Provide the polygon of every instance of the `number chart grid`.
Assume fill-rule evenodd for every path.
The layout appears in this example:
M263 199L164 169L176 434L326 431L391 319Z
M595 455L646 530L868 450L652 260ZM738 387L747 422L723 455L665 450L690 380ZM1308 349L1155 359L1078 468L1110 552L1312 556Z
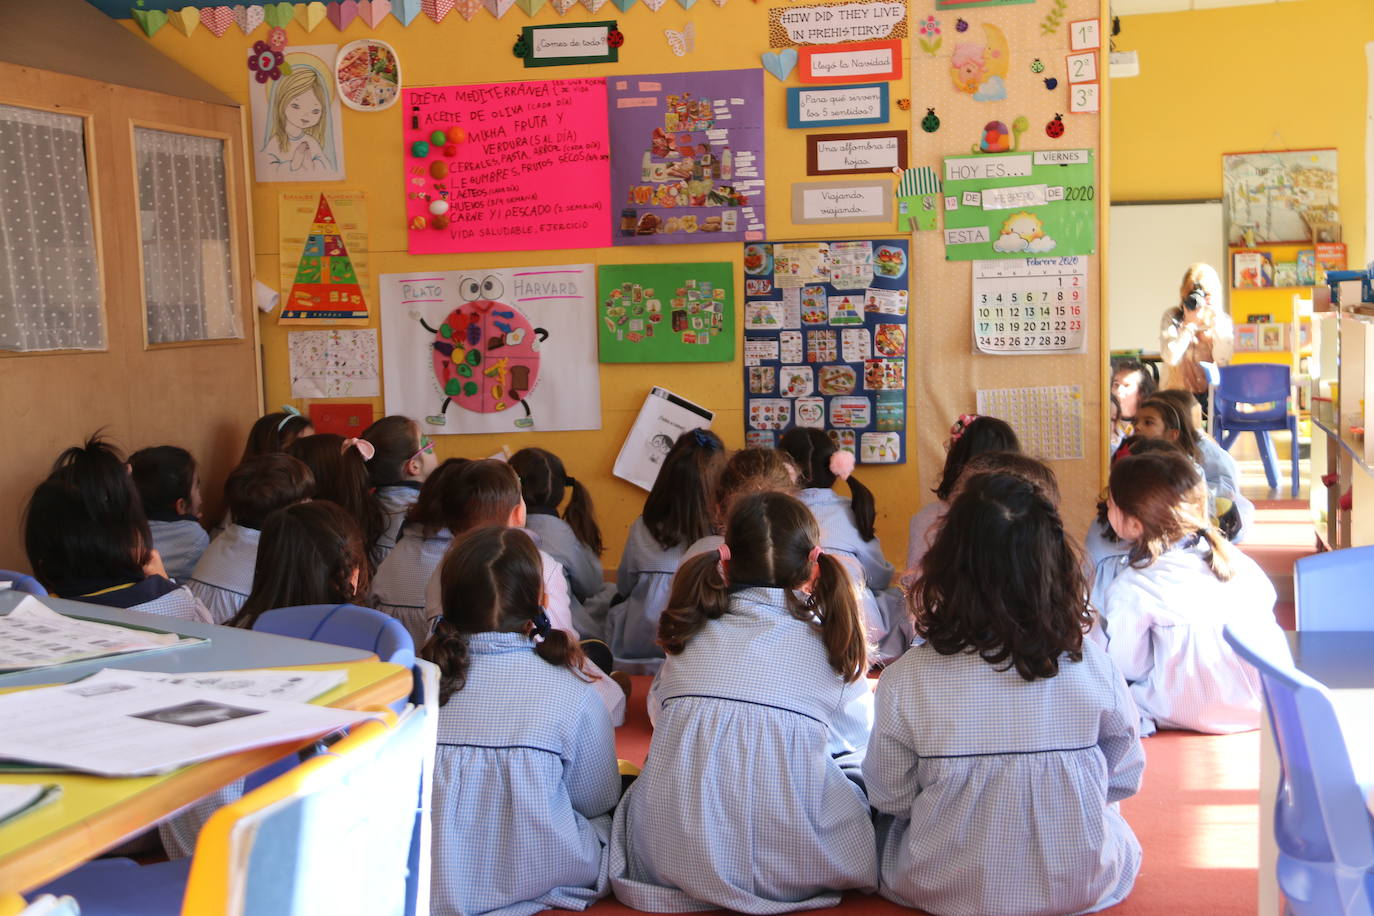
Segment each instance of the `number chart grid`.
M1025 453L1046 460L1082 459L1084 419L1082 385L1026 388L984 389L977 390L977 410L980 415L994 416L1005 421L1013 427Z
M976 260L972 262L972 318L976 351L996 355L1014 355L1077 352L1085 352L1088 278L1086 256L1067 256L1055 258L1030 258L1019 260Z

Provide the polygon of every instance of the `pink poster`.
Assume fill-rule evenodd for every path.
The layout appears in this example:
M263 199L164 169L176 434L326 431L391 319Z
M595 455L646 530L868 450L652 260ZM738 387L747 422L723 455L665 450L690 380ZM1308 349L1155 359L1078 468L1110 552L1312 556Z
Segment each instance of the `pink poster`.
M412 254L592 248L610 246L612 221L609 208L609 147L606 85L604 79L569 79L405 89L403 95L408 251Z

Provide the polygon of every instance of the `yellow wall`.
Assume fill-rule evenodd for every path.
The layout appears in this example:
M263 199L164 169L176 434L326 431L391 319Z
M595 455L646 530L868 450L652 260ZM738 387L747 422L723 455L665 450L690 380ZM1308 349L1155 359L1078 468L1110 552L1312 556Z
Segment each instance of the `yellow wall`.
M731 0L723 7L701 0L688 13L671 1L655 13L641 4L622 14L609 2L592 16L580 4L561 18L547 5L533 20L536 24L616 19L626 39L618 64L525 70L508 49L531 19L514 7L499 21L483 10L469 23L454 13L439 25L420 15L406 28L390 17L375 31L358 21L342 34L326 21L308 34L295 22L288 29L292 44L334 44L374 35L397 49L406 85L417 86L759 66L759 54L766 49L768 3ZM1087 355L1014 359L970 356L968 311L968 265L945 263L936 233L924 233L913 240L924 252L920 267L912 258L913 289L908 377L908 462L898 467L860 468L860 477L878 494L878 531L890 559L902 562L908 519L929 495L952 416L973 409L972 388L980 380L1007 385L1057 384L1081 380L1089 394L1085 431L1086 462L1072 462L1061 474L1089 472L1093 480L1070 498L1083 523L1098 486L1100 351L1094 339ZM370 281L374 298L378 273L574 262L629 263L657 260L734 262L738 304L742 291L739 244L711 244L674 247L411 257L405 251L400 108L378 114L343 111L348 180L339 183L255 184L253 196L257 277L278 285L277 196L281 191L335 187L367 190L371 230ZM591 486L608 546L606 565L617 563L624 532L642 505L644 492L611 476L608 470L651 384L661 384L718 412L714 428L731 448L743 445L741 330L733 363L602 366L602 427L601 431L440 437L439 455L485 456L504 446L542 445L561 455L573 473ZM955 96L937 62L920 56L937 74L929 89L913 91L908 58L902 79L891 83L892 128L905 129L933 103L954 127L932 135L913 132L913 164L938 165L938 155L966 152L985 120L1027 113L1034 125L1022 148L1049 147L1041 127L1065 101L1044 91L1028 68L1029 57L1042 54L1053 63L1067 48L1066 32L1020 45L1016 80L1025 86L1018 110L986 108ZM894 236L893 225L793 226L790 221L790 185L805 176L805 132L786 129L785 92L773 76L765 75L769 239ZM157 48L238 101L246 104L246 49L266 28L245 39L234 27L218 40L201 28L187 38L168 26L149 41ZM285 332L272 317L261 321L267 405L290 401ZM1036 34L1044 11L1031 5L973 11L973 21L1005 22L1009 33ZM690 21L696 23L696 51L681 58L671 55L662 32ZM1078 115L1066 146L1098 147L1098 118ZM927 333L921 308L943 314L948 328ZM1073 0L1069 19L1095 15L1095 0ZM911 97L911 114L897 110L896 101ZM973 371L974 362L998 367L992 374ZM955 14L940 14L951 35ZM930 11L920 4L911 7L913 19Z
M1120 201L1219 198L1222 191L1221 154L1271 149L1337 147L1342 221L1351 267L1364 264L1366 84L1365 43L1374 40L1374 5L1364 0L1302 0L1200 11L1122 17L1117 49L1139 51L1141 76L1112 80L1110 127L1112 199Z

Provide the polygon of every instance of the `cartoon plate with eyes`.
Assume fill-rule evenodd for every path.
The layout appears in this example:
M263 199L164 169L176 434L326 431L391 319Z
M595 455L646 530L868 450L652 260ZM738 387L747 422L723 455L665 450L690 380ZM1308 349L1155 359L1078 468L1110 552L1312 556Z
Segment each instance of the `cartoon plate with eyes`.
M434 334L432 345L433 374L442 398L438 414L425 417L429 424L446 427L448 408L454 403L467 410L485 415L519 408L513 425L526 429L534 424L527 397L538 384L540 372L540 348L549 336L547 329L536 327L521 310L503 301L507 294L506 283L499 274L461 276L457 287L461 304L447 315L437 329L431 326L417 310L410 313L428 333Z

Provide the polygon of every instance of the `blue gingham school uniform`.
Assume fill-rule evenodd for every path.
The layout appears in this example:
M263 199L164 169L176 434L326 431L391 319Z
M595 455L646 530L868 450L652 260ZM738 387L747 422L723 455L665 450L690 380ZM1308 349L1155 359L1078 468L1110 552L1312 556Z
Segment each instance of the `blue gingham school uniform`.
M557 515L539 511L529 511L525 528L536 536L539 547L562 565L568 581L572 624L583 639L605 639L606 616L610 600L615 591L615 586L605 581L604 572L600 557L589 547L580 541L569 524Z
M190 578L185 584L210 612L214 623L223 624L238 612L250 594L255 570L260 531L231 523L221 535L213 539L197 564Z
M672 579L683 557L684 544L666 550L655 540L641 517L632 522L617 573L616 592L623 600L609 607L606 620L606 639L620 669L632 673L654 673L663 663L663 652L656 643L659 618L667 605Z
M1217 579L1206 564L1211 547L1204 541L1188 539L1143 568L1123 567L1107 593L1103 610L1107 621L1108 651L1128 682L1147 734L1156 727L1186 729L1209 733L1228 733L1259 729L1262 709L1262 690L1258 673L1225 642L1222 632L1227 623L1245 627L1275 645L1283 645L1282 633L1274 617L1275 588L1253 560L1235 550L1231 550L1233 577L1225 583Z
M876 693L877 719L863 767L870 802L879 814L878 829L882 895L899 904L946 916L1057 916L1095 911L1118 903L1130 892L1140 865L1140 845L1115 803L1138 792L1144 764L1135 706L1119 671L1102 650L1085 641L1081 663L1061 659L1058 675L1030 682L971 653L941 655L928 645L915 646L882 673Z
M422 536L418 526L413 526L389 552L378 568L372 582L370 605L400 621L411 635L417 649L423 646L430 635L433 623L426 601L426 589L431 578L439 567L454 538L446 528L429 537Z
M1241 493L1239 484L1240 478L1238 467L1233 457L1208 435L1204 433L1199 435L1199 449L1202 459L1202 470L1213 504L1217 498L1229 499L1235 506L1239 515L1240 527L1232 541L1237 543L1242 542L1252 529L1255 513L1254 503Z
M885 559L878 537L865 542L858 532L850 502L829 488L808 488L800 491L798 497L811 511L820 529L822 550L842 561L853 560L846 565L857 584L864 586L858 593L861 611L867 623L870 640L877 648L874 660L887 660L899 656L911 642L914 629L900 591L892 586L895 568Z
M534 654L531 641L516 633L482 633L469 637L470 666L464 689L454 694L440 710L432 806L433 858L431 913L435 916L486 914L525 916L549 908L581 910L606 893L609 825L621 789L612 728L605 709L590 686L564 667L551 665Z
M612 837L611 878L618 900L645 911L680 912L721 907L747 913L778 913L837 905L842 890L876 888L875 840L869 808L861 788L845 774L860 764L872 719L872 698L866 680L847 685L828 664L824 643L810 625L790 616L782 589L745 588L732 595L728 614L705 624L679 655L669 657L659 672L654 691L660 707L646 765L617 808Z
M398 543L406 515L417 500L420 484L415 481L403 481L396 484L376 488L376 495L387 516L387 527L379 537L372 550L374 562L380 564Z
M168 577L177 582L184 583L189 579L197 563L209 545L209 535L195 518L182 518L170 521L150 519L148 523L154 547L158 552Z

